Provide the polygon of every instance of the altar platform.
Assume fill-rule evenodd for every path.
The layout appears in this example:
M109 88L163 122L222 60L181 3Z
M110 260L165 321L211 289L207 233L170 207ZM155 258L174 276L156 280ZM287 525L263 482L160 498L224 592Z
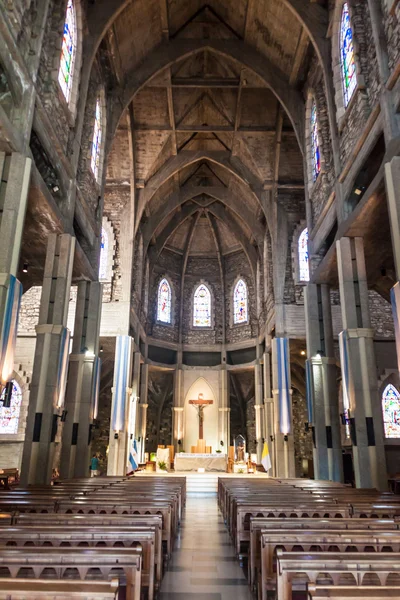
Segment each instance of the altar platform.
M252 474L240 474L211 472L205 473L189 472L172 472L166 473L162 475L166 477L172 476L175 477L180 476L186 478L186 492L188 496L195 497L209 497L217 495L218 487L218 479L222 477L225 478L268 478L268 474L259 472ZM149 477L160 476L160 473L148 473L144 472L137 472L135 476Z
M175 454L174 465L175 472L198 472L199 467L207 472L214 472L225 473L227 469L227 455L220 453L211 454L209 453L181 453Z

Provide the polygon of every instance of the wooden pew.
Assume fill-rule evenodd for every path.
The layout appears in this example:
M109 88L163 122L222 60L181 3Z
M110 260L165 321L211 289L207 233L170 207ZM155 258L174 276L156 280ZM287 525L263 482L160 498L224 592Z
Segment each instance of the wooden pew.
M59 600L62 598L86 600L115 600L118 587L118 580L104 581L77 581L73 580L63 581L52 579L24 579L0 578L0 600Z
M8 578L28 578L41 579L45 578L62 580L73 579L82 581L91 579L104 581L108 581L113 578L118 578L120 587L124 587L126 582L126 600L140 600L141 590L142 551L139 546L135 548L115 548L111 550L107 548L86 548L84 552L76 548L60 548L42 547L39 552L36 547L12 548L3 548L0 554L0 576Z
M306 584L321 584L320 579L329 580L329 585L346 585L353 584L358 586L367 585L371 580L378 585L390 585L391 575L395 575L398 582L398 574L400 570L400 554L396 553L344 553L328 552L324 553L284 552L278 548L277 553L277 580L276 591L278 600L292 600L292 587L305 589ZM263 581L262 598L266 598L266 585ZM399 584L399 597L400 595L400 582Z
M61 527L53 524L45 526L41 525L4 527L0 527L0 555L5 547L18 547L35 546L39 548L44 547L89 547L93 548L100 547L112 548L116 547L135 548L140 545L142 549L142 570L141 585L145 590L149 600L153 600L155 591L155 544L156 532L149 529L145 530L136 527L128 526L117 528L113 526L102 526L96 529L89 522L85 525Z
M358 600L361 598L364 600L376 600L399 599L399 588L387 586L376 587L364 586L360 588L356 586L326 586L308 585L308 598L311 600L326 600L330 599L339 600Z

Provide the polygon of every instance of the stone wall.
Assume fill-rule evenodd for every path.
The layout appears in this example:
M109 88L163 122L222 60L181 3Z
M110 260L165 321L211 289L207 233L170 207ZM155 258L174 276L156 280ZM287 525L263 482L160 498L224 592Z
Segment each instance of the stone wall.
M394 12L389 14L386 0L382 0L384 16L384 23L386 35L388 43L388 52L389 66L390 70L393 70L400 58L400 3L397 3Z
M111 285L107 283L103 291L103 302L113 302L121 300L122 296L122 290L121 279L122 275L121 268L121 221L124 217L124 211L131 199L129 186L120 186L116 187L107 187L105 191L104 204L104 214L110 222L113 228L115 239L114 255L112 279Z
M252 398L246 402L246 432L247 442L246 451L251 454L252 453L256 453L257 449L256 436L256 425L255 402L255 398Z
M248 260L243 251L224 257L225 303L226 327L226 342L236 342L256 336L257 332L256 297L256 293L254 281ZM234 316L233 295L234 287L239 277L242 277L247 286L248 296L249 318L248 323L241 325L234 325Z
M171 444L172 436L172 425L173 417L172 413L173 395L173 374L162 371L150 371L149 376L148 399L146 439L146 452L155 452L158 445L167 445Z
M375 338L383 338L394 339L395 335L391 304L387 301L379 294L373 290L369 290L368 294L369 298L369 305L371 321L371 325L375 333Z
M170 342L178 342L179 336L180 293L182 265L182 256L165 249L161 254L157 263L150 276L150 284L148 315L148 333L156 338L163 339ZM167 277L172 288L172 321L171 325L162 324L157 322L157 304L158 288L160 281L165 275Z
M293 389L292 400L293 435L294 439L295 463L296 478L302 476L302 460L305 459L311 460L313 456L312 434L310 429L309 433L305 431L305 424L308 420L307 407L305 398L299 393L297 389Z

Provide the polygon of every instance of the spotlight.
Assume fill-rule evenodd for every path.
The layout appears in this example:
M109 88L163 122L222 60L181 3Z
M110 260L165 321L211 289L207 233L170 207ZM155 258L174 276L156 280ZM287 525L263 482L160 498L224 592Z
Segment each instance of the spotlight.
M305 350L301 350L301 353L299 353L303 356L305 356L306 355L306 351Z
M103 353L104 349L103 346L100 346L99 352L102 353Z
M355 194L359 196L360 195L362 194L362 190L361 190L358 188L357 187L354 191Z
M60 186L54 185L52 188L53 192L56 193L58 192L60 188L58 187Z
M28 273L28 265L29 267L28 263L24 263L22 271L24 273Z

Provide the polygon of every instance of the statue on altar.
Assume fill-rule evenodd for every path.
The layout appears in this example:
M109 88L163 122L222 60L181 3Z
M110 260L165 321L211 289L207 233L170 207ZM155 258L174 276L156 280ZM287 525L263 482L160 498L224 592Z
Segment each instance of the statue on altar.
M196 410L198 415L199 423L199 435L198 439L196 452L204 452L206 447L204 437L204 409L209 405L213 404L213 400L208 399L204 399L203 393L199 393L197 399L193 400L189 400L189 404L191 404Z

